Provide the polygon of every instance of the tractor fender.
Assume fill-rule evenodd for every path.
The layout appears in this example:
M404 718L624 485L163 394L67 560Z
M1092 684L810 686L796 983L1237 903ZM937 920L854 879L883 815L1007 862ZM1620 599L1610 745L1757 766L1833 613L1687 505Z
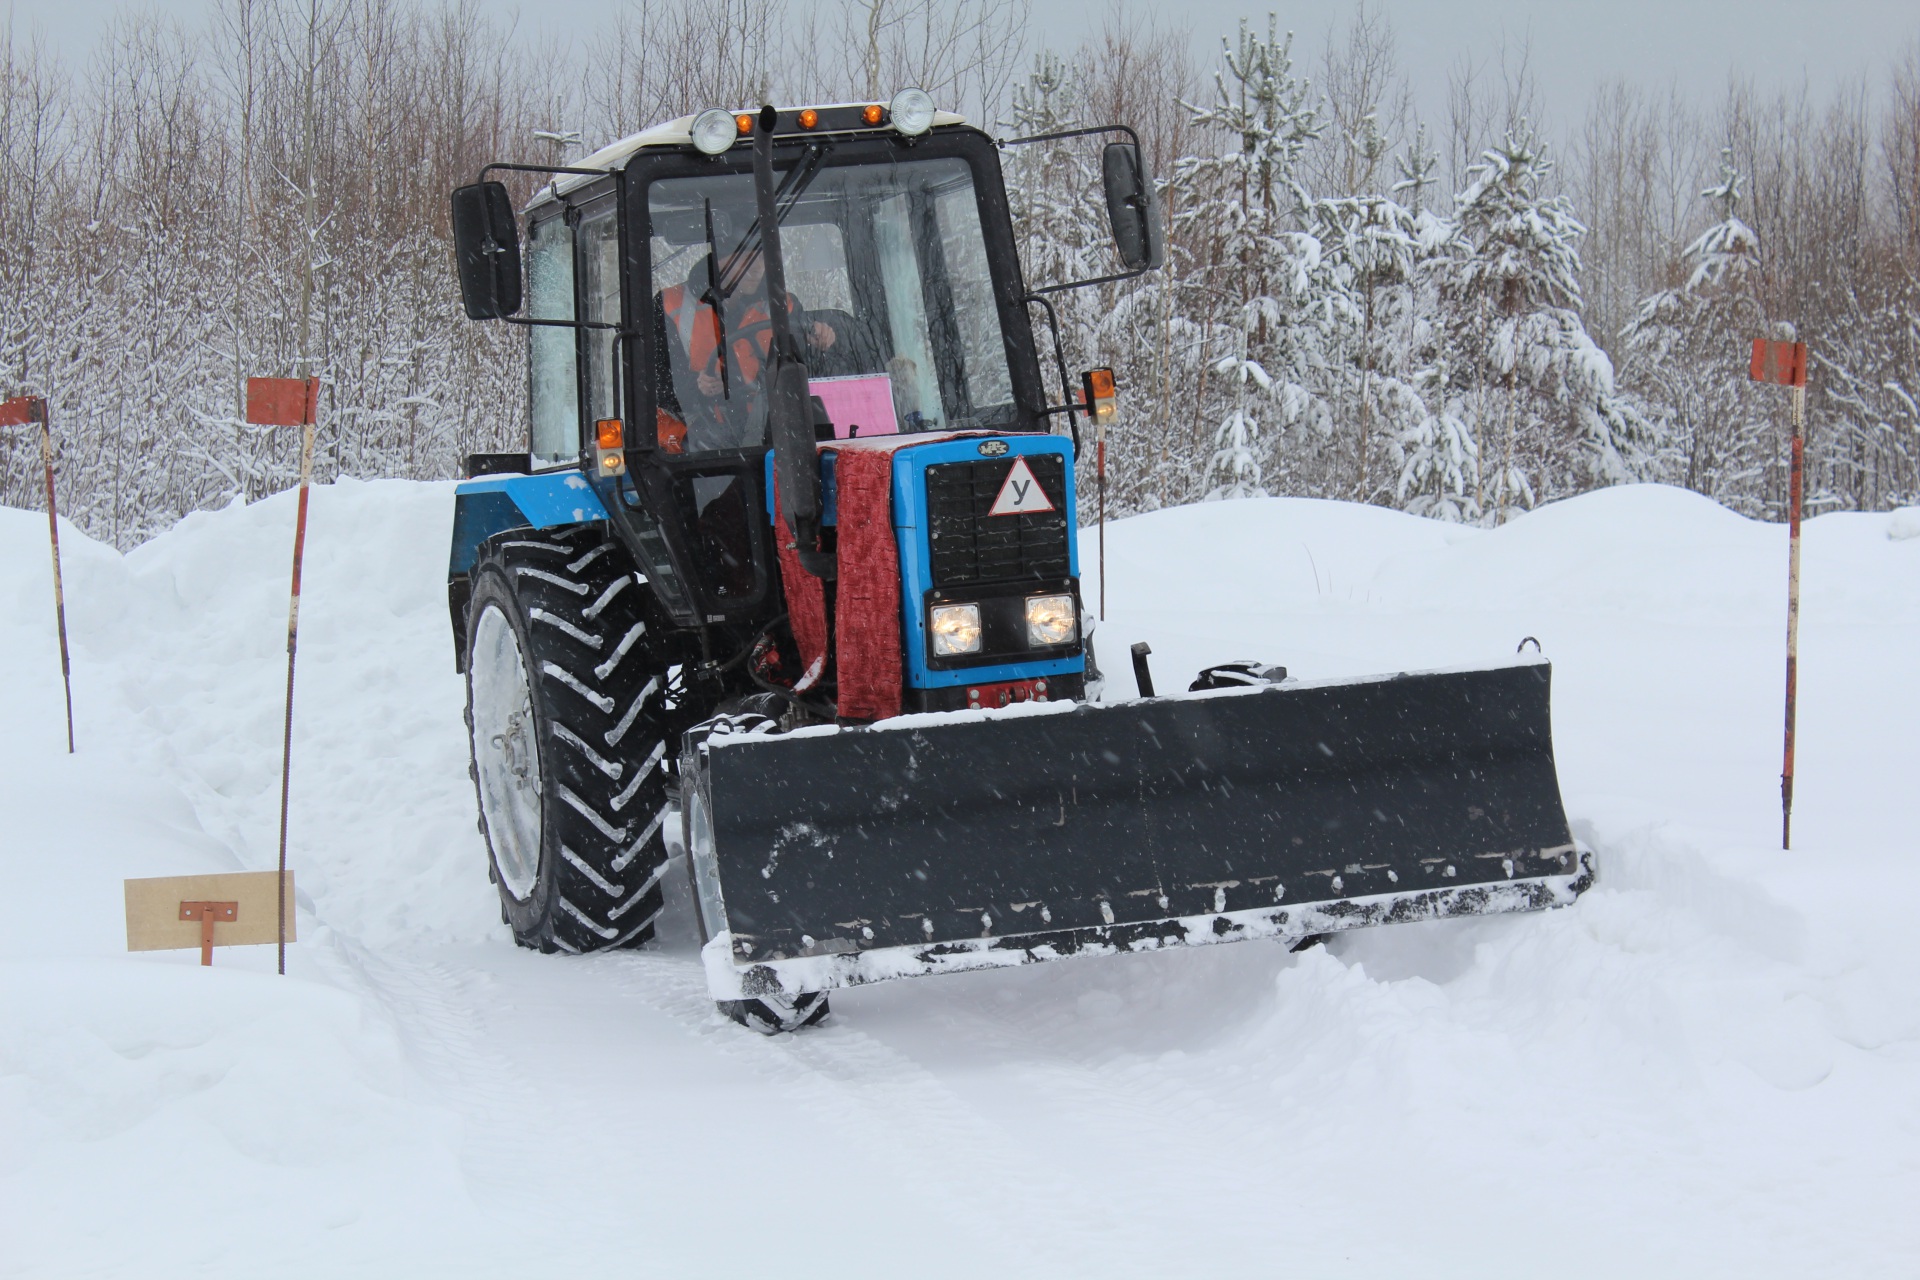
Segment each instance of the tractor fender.
M481 544L496 534L515 528L546 529L608 520L608 514L598 494L580 470L571 468L528 475L491 475L463 481L456 490L448 575L448 596L457 671L465 672L466 615L471 593L470 575Z

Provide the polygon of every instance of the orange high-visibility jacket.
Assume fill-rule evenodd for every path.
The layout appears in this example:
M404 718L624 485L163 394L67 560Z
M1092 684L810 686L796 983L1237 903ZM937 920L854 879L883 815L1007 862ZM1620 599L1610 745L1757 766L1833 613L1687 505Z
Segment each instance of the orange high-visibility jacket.
M678 332L692 372L719 375L720 334L713 308L701 299L697 291L679 284L662 291L662 304L669 327ZM757 383L761 369L771 349L772 335L769 306L764 298L754 302L737 317L728 318L729 391ZM797 310L790 295L787 308L790 316Z

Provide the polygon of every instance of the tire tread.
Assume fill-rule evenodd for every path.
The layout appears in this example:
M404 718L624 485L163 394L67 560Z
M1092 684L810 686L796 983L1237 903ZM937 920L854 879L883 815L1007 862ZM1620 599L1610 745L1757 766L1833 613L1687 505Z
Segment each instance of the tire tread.
M650 942L664 900L658 869L667 859L662 823L653 819L667 804L667 708L661 695L666 663L656 648L650 596L629 555L598 523L528 537L525 529L497 535L481 546L474 570L476 620L483 590L508 598L518 615L535 702L544 793L541 882L527 901L510 900L501 882L502 902L519 943L544 951L586 952Z

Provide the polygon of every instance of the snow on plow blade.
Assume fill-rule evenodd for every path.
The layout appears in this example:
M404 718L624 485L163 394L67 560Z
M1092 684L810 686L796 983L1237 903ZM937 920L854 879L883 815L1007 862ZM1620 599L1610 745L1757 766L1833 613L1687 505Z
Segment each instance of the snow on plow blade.
M1375 924L1568 905L1593 882L1592 855L1572 841L1559 792L1550 738L1549 664L1538 660L1500 667L1190 694L1111 705L1034 705L998 712L903 717L870 728L711 736L683 761L695 882L708 935L704 967L715 999L823 990L893 977L1019 964L1061 956L1268 937L1286 939Z

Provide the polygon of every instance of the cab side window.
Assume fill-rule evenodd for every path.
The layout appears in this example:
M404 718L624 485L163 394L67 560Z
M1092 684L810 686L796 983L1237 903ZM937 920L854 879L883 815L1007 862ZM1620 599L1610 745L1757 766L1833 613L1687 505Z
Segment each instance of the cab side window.
M622 321L620 243L616 201L610 196L585 207L577 232L582 266L583 321L618 326ZM586 362L588 422L621 416L615 373L615 330L608 328L581 330Z
M532 465L537 469L576 464L580 448L579 392L576 331L569 327L538 325L528 327L529 397ZM535 222L528 228L527 289L529 318L570 321L575 318L574 231L564 216L551 216Z

